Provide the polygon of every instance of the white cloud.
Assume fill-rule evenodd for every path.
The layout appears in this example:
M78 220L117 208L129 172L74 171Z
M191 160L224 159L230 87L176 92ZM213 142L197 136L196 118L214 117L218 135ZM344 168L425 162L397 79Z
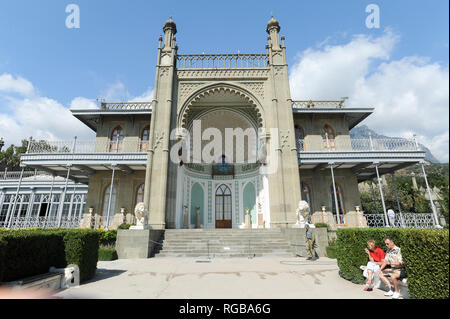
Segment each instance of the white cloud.
M70 109L75 109L73 110L80 109L98 109L98 107L94 100L85 98L83 97L77 97L72 100L70 105Z
M71 114L70 110L57 101L51 98L39 96L31 82L21 77L16 77L5 73L0 75L0 100L4 102L3 107L0 113L0 135L4 140L7 148L10 144L20 145L21 140L29 138L31 135L34 139L57 140L69 140L78 135L81 140L92 139L96 134ZM80 105L83 98L77 98L70 104L75 105Z
M448 162L449 128L448 116L449 110L449 75L448 66L444 67L425 58L412 56L393 61L390 56L399 38L390 31L386 31L382 36L375 38L362 35L355 36L348 44L314 48L310 48L299 55L291 70L290 77L291 91L294 99L339 99L343 97L350 97L346 104L349 107L375 107L375 112L363 122L379 133L391 136L411 137L416 132L419 141L430 148L431 152L442 162Z
M31 135L34 139L55 140L70 140L77 136L79 140L91 140L95 138L95 133L80 121L73 116L69 109L98 109L97 103L93 99L89 99L81 96L73 99L67 108L56 100L46 97L40 96L34 85L26 79L6 73L0 74L0 100L2 103L2 108L0 108L0 137L2 137L7 147L11 144L19 145L23 139L28 139ZM100 96L104 97L107 102L128 101L151 101L153 98L153 91L150 86L142 95L132 98L122 82L118 81L109 86Z
M21 77L14 78L11 74L5 73L0 75L0 92L15 93L25 96L30 96L34 95L35 91L34 87L31 82Z

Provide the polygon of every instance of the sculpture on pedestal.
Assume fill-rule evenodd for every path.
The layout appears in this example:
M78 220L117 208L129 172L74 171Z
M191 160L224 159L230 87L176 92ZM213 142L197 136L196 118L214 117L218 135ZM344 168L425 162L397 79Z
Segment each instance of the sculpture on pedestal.
M304 228L307 222L307 219L310 212L309 203L303 200L300 200L298 206L297 211L296 209L297 220L296 224L293 226L296 228Z
M147 229L149 228L148 221L148 211L146 210L143 202L139 202L135 207L135 211L134 209L136 220L136 226L131 226L130 229Z

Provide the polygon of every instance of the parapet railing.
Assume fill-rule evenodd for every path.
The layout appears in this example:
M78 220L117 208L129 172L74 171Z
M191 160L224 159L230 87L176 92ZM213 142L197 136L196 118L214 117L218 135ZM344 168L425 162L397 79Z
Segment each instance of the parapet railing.
M146 153L148 150L148 141L113 141L109 140L103 141L81 141L77 140L65 141L44 141L31 141L28 149L26 153L29 154L71 154L69 153L78 154L101 153Z
M297 101L292 101L292 105L293 109L317 108L340 109L345 107L344 104L344 100L338 100L340 101L332 100L319 100L315 101L309 100L310 101L304 100L299 100Z
M8 171L10 172L4 171L6 172L0 172L0 180L6 180L15 179L19 179L21 174L21 171ZM22 178L31 177L37 175L51 175L47 172L43 171L25 171L24 170Z
M396 138L388 138L376 139L372 138L354 139L348 138L346 139L324 139L320 142L315 141L315 143L312 142L308 143L308 140L302 139L297 139L297 148L299 152L308 151L334 152L349 151L359 151L357 152L366 151L422 151L414 139Z
M389 227L404 228L435 228L435 222L434 217L432 213L401 213L403 214L396 213L394 218L388 218ZM368 227L387 227L386 217L382 214L364 214L366 221Z
M101 105L101 109L104 110L148 110L152 109L152 103L150 102L126 102L108 103L102 102Z
M177 63L177 68L182 69L197 69L220 68L265 68L269 66L268 54L197 54L195 55L177 55L176 59Z

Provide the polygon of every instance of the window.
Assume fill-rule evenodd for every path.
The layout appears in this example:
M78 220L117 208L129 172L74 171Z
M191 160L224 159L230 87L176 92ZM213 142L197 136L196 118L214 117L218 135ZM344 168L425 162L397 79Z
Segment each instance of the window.
M343 190L341 186L337 183L336 184L336 192L339 210L339 215L340 219L338 224L344 224L344 216L346 212L344 200ZM337 215L336 208L336 202L334 194L334 190L331 182L330 188L330 192L332 205L331 206L333 215Z
M146 152L148 151L149 141L150 126L146 126L143 130L141 136L141 140L140 151L142 152Z
M326 124L325 124L323 128L323 137L324 149L327 150L331 150L335 151L336 149L335 138L335 134L334 130L330 125Z
M108 209L110 194L111 193L111 201L109 215L109 224L111 224L114 215L115 203L117 195L116 187L113 187L111 192L111 184L105 188L103 195L103 201L101 214L103 220L102 225L106 225L108 213Z
M302 127L297 125L295 127L295 135L296 145L298 150L304 150L304 131Z
M222 225L217 225L217 221L231 221L232 217L232 210L231 191L229 187L223 184L217 188L215 196L216 212L216 227L222 227ZM231 222L229 226L231 227Z
M136 205L141 202L144 202L144 189L145 185L143 182L137 189L136 196L136 200L135 205Z
M124 137L123 130L121 126L117 126L113 131L111 135L110 148L110 152L121 152L122 150L123 139Z

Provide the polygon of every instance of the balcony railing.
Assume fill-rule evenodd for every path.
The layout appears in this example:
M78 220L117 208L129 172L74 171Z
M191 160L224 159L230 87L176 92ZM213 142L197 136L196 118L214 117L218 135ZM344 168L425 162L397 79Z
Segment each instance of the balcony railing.
M199 54L197 55L177 55L177 68L182 69L197 69L220 68L264 68L268 67L268 54Z
M26 154L72 154L107 153L146 153L148 150L148 142L138 141L83 141L74 140L70 141L31 141Z
M0 180L10 180L19 179L21 174L21 171L6 171L4 172L0 172ZM47 172L43 171L25 171L24 170L22 178L32 177L36 175L51 175Z
M328 141L324 139L320 142L316 140L309 140L301 139L297 140L297 149L301 152L315 151L328 152L339 152L354 151L358 152L371 151L422 151L414 139L393 138L375 139L368 138L366 139L352 139L348 138L346 139L329 139Z
M434 217L432 213L407 213L399 214L397 213L393 219L389 220L389 227L406 228L435 228L435 222ZM384 214L364 214L368 227L388 227L386 221Z
M301 100L297 101L292 101L292 107L295 109L316 108L326 108L331 109L335 108L337 109L344 108L344 100L335 101L333 100L322 100L314 101L310 100L308 101L304 100Z
M151 110L152 108L152 103L150 102L127 102L111 103L107 103L103 102L102 104L101 102L101 109L104 110Z

